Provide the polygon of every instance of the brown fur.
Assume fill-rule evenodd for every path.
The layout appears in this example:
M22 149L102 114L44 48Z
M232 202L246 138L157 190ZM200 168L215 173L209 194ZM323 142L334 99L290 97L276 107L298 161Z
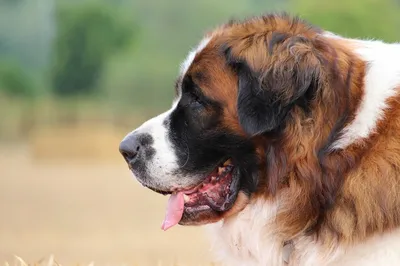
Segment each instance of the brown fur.
M281 234L288 240L300 234L313 232L321 238L329 242L335 240L349 243L366 237L375 232L381 232L400 225L400 197L397 193L400 189L400 142L398 137L400 130L400 124L395 118L400 116L400 102L398 97L392 99L388 104L391 108L386 114L386 118L379 122L376 134L360 143L353 144L344 150L332 151L329 145L339 137L340 131L353 120L363 92L363 78L365 74L365 64L354 56L349 43L338 40L327 39L319 34L320 30L312 27L301 21L283 16L269 16L240 23L233 22L211 33L212 38L209 44L195 58L188 72L206 96L222 104L223 108L222 126L228 128L240 135L247 134L239 122L237 101L238 95L238 77L230 64L237 62L245 62L251 70L259 74L260 82L273 82L272 90L279 95L279 100L284 103L288 102L297 95L296 87L289 82L280 87L280 80L292 81L291 70L300 75L313 72L317 79L315 96L309 103L309 111L296 105L292 107L285 119L285 125L279 132L254 137L261 163L260 168L260 180L258 190L254 197L273 197L280 189L287 189L290 196L283 199L281 203L282 210L277 219ZM238 204L242 208L247 199Z
M374 233L381 233L385 231L399 226L400 220L400 198L397 193L400 189L400 142L398 138L398 133L400 129L400 124L396 119L400 114L399 96L395 96L388 103L390 108L385 115L385 119L379 122L376 133L371 137L363 141L362 146L370 148L363 153L359 163L355 168L350 170L346 177L343 187L338 200L333 209L328 212L324 224L330 231L335 232L343 239L350 242L362 239Z

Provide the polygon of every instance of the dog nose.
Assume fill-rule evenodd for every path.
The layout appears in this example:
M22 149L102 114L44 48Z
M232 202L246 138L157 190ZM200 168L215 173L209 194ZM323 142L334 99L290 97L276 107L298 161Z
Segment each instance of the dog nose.
M128 136L120 143L119 150L122 155L128 164L131 165L139 158L139 155L141 151L141 146L138 138L136 134L132 134Z

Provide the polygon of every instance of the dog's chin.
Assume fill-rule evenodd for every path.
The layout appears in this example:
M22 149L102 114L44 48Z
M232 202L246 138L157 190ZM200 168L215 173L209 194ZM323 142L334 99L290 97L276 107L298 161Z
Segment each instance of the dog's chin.
M182 217L179 222L180 225L202 225L219 221L224 215L235 203L239 190L239 183L240 178L238 169L228 160L223 165L218 167L202 181L202 183L196 186L196 188L189 191L183 191L184 195L184 201Z
M245 208L248 204L250 200L249 196L245 192L240 191L236 200L233 206L228 210L224 212L218 212L213 210L207 206L202 206L196 209L190 208L185 208L183 216L179 224L185 226L193 226L204 225L218 222L223 219L226 219L237 214Z
M213 223L217 222L223 218L223 214L220 212L214 211L213 209L206 205L201 205L203 206L195 207L185 207L184 210L183 215L179 223L180 225L189 226L205 225L206 224Z
M221 212L213 210L211 207L204 205L196 207L185 207L184 212L179 224L185 226L196 226L209 224L218 222L224 219L234 216L240 212L249 204L250 198L248 194L242 191L239 191L235 200L231 208L225 211Z

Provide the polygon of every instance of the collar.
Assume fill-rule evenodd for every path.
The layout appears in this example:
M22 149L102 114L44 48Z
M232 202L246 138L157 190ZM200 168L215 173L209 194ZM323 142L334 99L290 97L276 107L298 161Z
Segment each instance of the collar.
M287 264L289 263L289 259L294 249L294 246L292 241L285 241L283 245L283 249L282 251L283 255L283 259L286 265Z

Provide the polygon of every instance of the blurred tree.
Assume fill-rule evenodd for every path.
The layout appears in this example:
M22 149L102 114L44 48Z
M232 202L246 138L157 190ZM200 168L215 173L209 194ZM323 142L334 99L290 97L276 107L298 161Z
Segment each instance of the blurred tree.
M0 65L0 92L1 92L9 96L16 97L16 96L21 97L26 97L33 96L35 92L33 82L32 80L24 71L19 65L15 63L8 62Z
M129 54L113 58L110 62L102 84L110 97L120 106L126 106L132 109L144 108L148 110L161 111L169 106L174 94L173 84L179 70L179 65L192 47L196 46L204 34L216 26L233 18L241 19L247 16L258 15L268 11L281 10L288 0L252 0L248 1L238 0L208 0L196 1L174 0L163 1L155 0L138 1L126 0L119 0L118 3L125 5L125 9L132 14L140 25L140 36ZM114 0L106 0L115 4Z
M44 78L44 73L50 63L51 47L54 38L55 12L55 0L0 0L0 58L11 58L35 77Z
M55 44L55 63L52 74L53 91L57 95L70 95L92 93L97 87L97 82L101 74L106 61L117 49L121 49L132 39L133 33L133 27L127 25L120 20L116 10L98 2L90 2L85 4L77 6L60 6L58 20L57 36Z

